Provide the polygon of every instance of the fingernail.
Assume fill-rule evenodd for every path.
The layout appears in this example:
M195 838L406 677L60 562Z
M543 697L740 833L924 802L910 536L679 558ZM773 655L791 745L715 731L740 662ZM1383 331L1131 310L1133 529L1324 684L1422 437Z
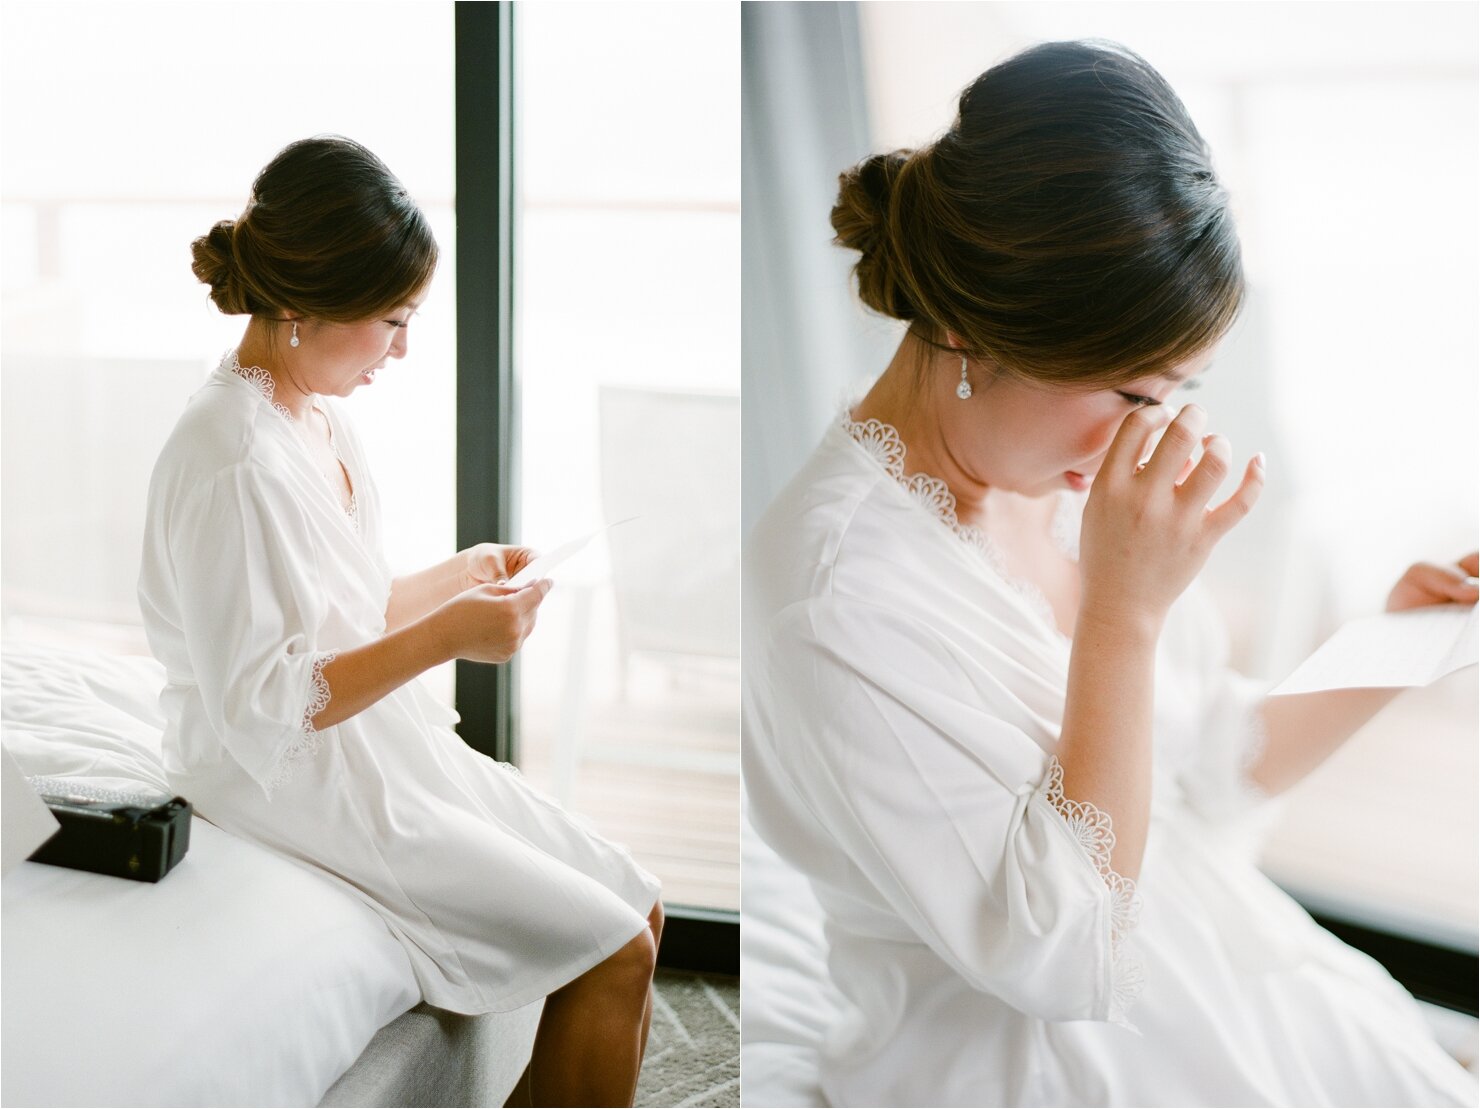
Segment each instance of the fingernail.
M1253 459L1254 463L1261 471L1265 469L1266 462L1264 453L1262 451L1255 454Z

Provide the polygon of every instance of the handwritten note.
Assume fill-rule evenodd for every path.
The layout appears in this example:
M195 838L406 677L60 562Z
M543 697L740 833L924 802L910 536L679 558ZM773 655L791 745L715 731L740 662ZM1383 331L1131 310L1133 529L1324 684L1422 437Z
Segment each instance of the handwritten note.
M1358 619L1343 626L1283 682L1271 690L1270 696L1298 694L1338 688L1424 686L1457 670L1477 663L1477 608L1473 605L1440 605Z
M634 516L623 519L572 540L544 554L539 555L508 580L506 584L512 587L522 587L549 575L550 571L576 554L597 536L638 518Z

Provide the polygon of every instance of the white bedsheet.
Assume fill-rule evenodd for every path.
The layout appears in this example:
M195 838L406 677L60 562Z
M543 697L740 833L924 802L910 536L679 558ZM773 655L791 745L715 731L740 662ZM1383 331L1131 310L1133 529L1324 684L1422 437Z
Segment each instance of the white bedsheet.
M421 1000L408 957L375 913L312 872L196 818L187 857L160 884L143 883L26 862L0 883L0 928L3 932L3 1056L0 1060L0 1099L7 1105L315 1105L381 1027ZM5 640L3 662L4 742L26 774L77 776L115 786L130 782L162 788L154 698L164 675L153 660Z
M742 862L743 868L741 950L742 1104L747 1107L797 1107L825 1105L818 1078L818 1053L824 1036L838 1013L838 1004L828 976L821 909L806 878L779 858L752 828L742 805Z

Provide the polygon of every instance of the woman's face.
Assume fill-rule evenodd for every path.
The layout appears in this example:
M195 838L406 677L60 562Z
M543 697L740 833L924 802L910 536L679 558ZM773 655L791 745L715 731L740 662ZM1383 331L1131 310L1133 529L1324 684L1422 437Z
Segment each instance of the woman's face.
M372 384L377 370L384 367L389 358L403 358L407 354L409 322L424 298L419 297L378 319L343 325L326 321L308 321L299 325L300 347L293 351L303 366L303 383L307 390L322 395L348 396L359 386Z
M971 399L945 404L943 431L952 453L965 472L986 485L1036 498L1064 489L1086 490L1104 460L1110 444L1126 416L1137 406L1168 403L1183 382L1206 370L1212 354L1206 351L1168 370L1116 387L1088 391L1027 383L1003 375L976 388Z

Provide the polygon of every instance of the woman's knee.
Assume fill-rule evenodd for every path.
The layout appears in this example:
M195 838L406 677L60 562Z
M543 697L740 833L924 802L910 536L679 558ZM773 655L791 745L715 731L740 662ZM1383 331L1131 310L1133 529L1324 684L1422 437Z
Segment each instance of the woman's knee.
M645 928L626 944L594 969L615 988L631 988L638 991L645 991L652 979L656 968L657 942L651 931Z

